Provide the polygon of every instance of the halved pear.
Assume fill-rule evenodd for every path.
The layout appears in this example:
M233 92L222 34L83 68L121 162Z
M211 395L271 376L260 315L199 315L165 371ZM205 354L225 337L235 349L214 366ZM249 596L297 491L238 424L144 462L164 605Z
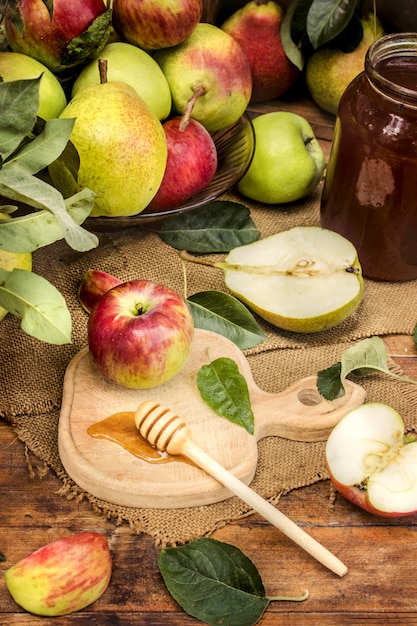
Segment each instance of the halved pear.
M290 331L302 333L312 333L324 330L339 324L354 312L362 300L364 287L361 268L355 247L344 237L332 231L318 227L303 227L299 226L264 238L250 244L238 247L229 252L224 262L205 263L224 270L225 284L235 296L246 304L261 317L275 326ZM188 256L188 260L199 260Z

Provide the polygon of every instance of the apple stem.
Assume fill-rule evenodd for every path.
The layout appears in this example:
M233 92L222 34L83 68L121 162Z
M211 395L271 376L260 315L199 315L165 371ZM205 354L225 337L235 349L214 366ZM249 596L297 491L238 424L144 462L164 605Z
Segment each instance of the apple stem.
M99 71L100 79L100 84L104 84L107 83L107 73L108 63L106 59L99 59L98 62Z
M194 88L193 94L187 102L186 107L181 120L179 127L179 131L185 131L189 123L194 106L198 98L206 94L206 88L200 85Z

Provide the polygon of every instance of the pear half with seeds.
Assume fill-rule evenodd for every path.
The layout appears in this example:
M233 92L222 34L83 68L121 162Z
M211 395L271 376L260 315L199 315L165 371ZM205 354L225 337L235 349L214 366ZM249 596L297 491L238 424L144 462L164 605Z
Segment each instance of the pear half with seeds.
M227 255L224 262L210 262L188 256L183 257L224 270L225 284L231 292L261 317L273 325L285 330L302 333L313 333L333 327L348 318L357 308L362 300L364 286L361 268L355 247L344 237L330 230L313 227L296 227L262 239L250 244L235 248Z

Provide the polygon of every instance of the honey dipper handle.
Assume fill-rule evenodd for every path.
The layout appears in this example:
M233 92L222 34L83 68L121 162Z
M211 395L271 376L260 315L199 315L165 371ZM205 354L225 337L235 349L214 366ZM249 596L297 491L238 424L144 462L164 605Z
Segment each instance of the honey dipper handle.
M189 438L182 445L182 454L186 456L249 505L283 533L326 567L341 577L347 573L348 569L340 560L290 519L236 477L207 454Z

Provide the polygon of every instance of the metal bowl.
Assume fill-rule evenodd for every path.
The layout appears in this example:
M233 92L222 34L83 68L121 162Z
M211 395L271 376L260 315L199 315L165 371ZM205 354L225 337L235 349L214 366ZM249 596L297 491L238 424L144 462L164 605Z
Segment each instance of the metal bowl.
M163 212L153 213L144 211L136 215L127 217L89 217L84 224L88 229L104 231L117 230L153 222L159 222L167 218L195 208L214 200L230 189L243 177L249 166L253 156L255 140L252 122L245 113L234 125L216 132L212 135L217 151L218 167L215 175L210 183L199 193L194 195L186 202L175 208Z

